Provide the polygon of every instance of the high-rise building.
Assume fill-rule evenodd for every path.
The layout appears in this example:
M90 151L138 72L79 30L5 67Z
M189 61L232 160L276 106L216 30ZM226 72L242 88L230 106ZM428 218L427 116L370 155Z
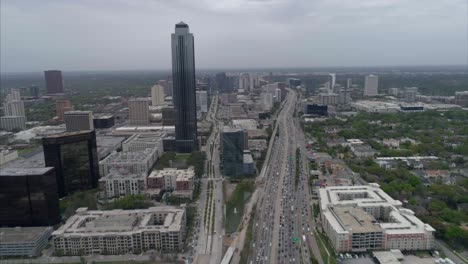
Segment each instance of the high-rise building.
M243 175L243 157L245 146L245 133L242 129L238 128L228 127L224 127L221 134L221 148L222 152L221 161L223 174L226 176L239 176Z
M198 149L197 134L196 94L195 75L194 37L189 31L189 26L182 22L175 25L175 33L171 35L172 43L172 62L173 84L173 98L175 113L175 136L176 152L188 153Z
M250 85L250 75L247 73L242 73L239 77L239 89L241 89L245 91L249 91Z
M6 99L4 103L4 110L5 116L26 116L25 113L24 103L21 99L20 92L17 90L12 90L11 93L6 96Z
M333 92L335 88L336 82L336 74L334 73L330 73L329 75L330 79L329 77L330 81L330 86L331 92Z
M0 171L0 195L1 199L0 208L0 226L51 226L60 222L59 199L54 168L47 167L45 168L2 168Z
M64 120L64 113L68 111L73 111L74 109L74 108L70 101L66 100L57 100L56 103L56 113L58 121L63 122Z
M165 96L164 87L160 85L155 85L151 87L151 101L153 106L161 105L164 104L165 98Z
M365 77L365 79L364 96L373 96L378 95L378 76L373 75L369 75Z
M272 94L268 92L262 92L260 95L260 100L262 108L262 110L269 111L272 109L273 105L273 94Z
M139 98L137 99L133 99L128 102L129 108L129 124L135 126L144 125L148 125L149 123L149 101L145 98Z
M47 91L48 94L53 94L64 93L63 82L62 76L62 72L58 70L48 70L44 72L45 79Z
M65 112L64 116L66 128L67 131L72 131L89 130L93 130L94 128L92 112L90 111L67 111L69 112Z
M347 79L346 89L349 90L352 88L352 79L350 78Z
M93 189L98 187L99 171L99 167L97 151L96 137L95 130L90 131L68 132L58 134L50 135L42 139L45 162L46 166L55 168L57 185L59 197L63 197L79 190Z
M10 131L16 129L25 129L26 127L26 118L23 116L2 116L4 117L0 117L0 129L2 129Z
M173 107L165 107L161 109L162 115L162 122L163 126L174 126L175 124L175 111Z
M40 92L38 87L36 85L32 85L28 87L29 93L30 96L34 98L38 98L40 96Z
M228 93L232 92L232 85L230 86L229 87L230 81L226 75L225 71L220 73L217 73L215 77L216 87L220 94L221 93Z
M197 110L198 110L203 113L209 112L208 111L208 98L207 91L197 91L196 94L196 98Z

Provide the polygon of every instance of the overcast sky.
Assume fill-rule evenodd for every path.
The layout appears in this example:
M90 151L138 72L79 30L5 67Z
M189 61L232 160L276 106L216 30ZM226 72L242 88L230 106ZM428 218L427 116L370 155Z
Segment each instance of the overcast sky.
M467 64L467 30L467 0L240 0L42 0L1 0L1 13L0 64L2 72L41 71L45 69L80 70L116 70L171 69L170 35L174 30L174 24L182 20L188 24L195 37L196 68L306 67L311 66L362 66Z

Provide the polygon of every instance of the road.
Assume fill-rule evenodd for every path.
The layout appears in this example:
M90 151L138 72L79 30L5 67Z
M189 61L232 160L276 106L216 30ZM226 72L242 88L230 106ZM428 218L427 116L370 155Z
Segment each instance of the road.
M311 200L308 182L307 160L305 158L305 139L297 119L293 118L295 110L300 107L297 102L298 97L295 91L289 90L287 99L277 119L278 127L278 135L272 146L272 153L269 161L265 163L265 173L261 175L264 186L258 189L260 193L257 208L252 242L253 252L250 257L250 261L254 263L310 263L310 254L309 245L312 245L312 253L318 261L322 263L315 239L311 232L313 227L310 205ZM296 157L297 148L301 149L300 156ZM296 170L298 176L296 180Z

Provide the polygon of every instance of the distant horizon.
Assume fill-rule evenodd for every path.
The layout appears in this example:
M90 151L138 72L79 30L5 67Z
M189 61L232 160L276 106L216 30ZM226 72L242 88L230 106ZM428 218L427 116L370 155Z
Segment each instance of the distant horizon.
M447 68L464 69L468 72L468 63L466 64L436 64L416 65L418 64L410 65L371 65L361 66L357 65L353 66L309 66L303 67L299 66L281 67L223 67L215 68L211 67L203 68L196 68L197 72L205 71L214 72L222 72L253 71L269 71L280 70L284 71L295 70L313 70L328 69L332 70L353 69L378 69L399 68L403 69L418 68ZM103 69L89 70L65 70L58 68L48 69L33 71L0 71L0 75L31 74L42 74L48 70L58 70L63 72L61 73L94 73L133 72L171 72L172 68L156 69L117 69L107 70Z

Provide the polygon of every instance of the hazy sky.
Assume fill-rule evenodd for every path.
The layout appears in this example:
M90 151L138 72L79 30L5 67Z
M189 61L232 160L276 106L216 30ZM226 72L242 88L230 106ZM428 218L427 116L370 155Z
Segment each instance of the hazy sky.
M174 24L182 20L189 24L191 32L195 34L196 68L221 68L340 66L467 64L467 28L468 0L236 0L1 0L0 66L2 72L19 71L41 71L45 69L80 70L110 70L167 69L171 68L170 35L174 30Z

